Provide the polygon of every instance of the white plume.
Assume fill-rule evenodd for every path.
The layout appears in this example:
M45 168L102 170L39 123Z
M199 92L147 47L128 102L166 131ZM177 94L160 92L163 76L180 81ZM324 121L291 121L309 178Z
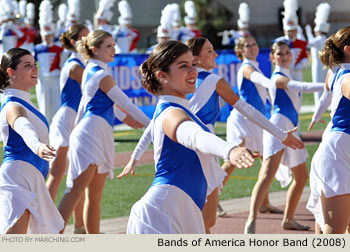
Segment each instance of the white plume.
M68 10L68 6L64 3L63 3L59 5L58 12L59 21L61 22L65 22L66 20L66 18Z
M129 3L125 0L123 0L118 3L118 10L121 16L123 16L131 18L132 17L132 13Z
M330 15L331 6L326 2L319 4L316 9L315 20L314 19L315 24L317 24L326 23L328 19L329 13Z
M68 0L68 17L75 17L70 19L72 20L77 19L79 19L80 15L80 0Z
M49 0L45 0L41 2L39 9L39 22L40 26L44 26L48 24L51 24L53 20L53 16L52 5L50 1Z
M162 27L170 29L169 28L171 27L172 19L172 8L171 4L167 4L164 8L161 13L160 24Z
M239 7L238 14L239 12L239 19L243 22L249 22L250 12L248 4L244 2L242 2Z
M21 17L24 17L26 14L26 9L27 1L25 0L21 0L19 3L19 13Z
M13 10L15 14L18 14L19 12L19 5L17 1L15 0L12 1L13 6Z
M181 24L181 14L179 5L177 3L173 3L172 5L171 3L172 17L172 25L175 26L180 26Z
M114 4L115 0L100 0L99 5L99 9L106 10L106 9L110 9Z
M35 16L35 5L32 3L28 3L26 7L26 18L32 20L34 20Z
M284 0L283 4L284 6L284 12L281 13L285 16L283 17L293 17L297 16L296 13L298 9L298 1L296 0Z
M186 13L188 17L192 18L196 18L197 16L197 15L194 3L193 1L186 1L184 7Z

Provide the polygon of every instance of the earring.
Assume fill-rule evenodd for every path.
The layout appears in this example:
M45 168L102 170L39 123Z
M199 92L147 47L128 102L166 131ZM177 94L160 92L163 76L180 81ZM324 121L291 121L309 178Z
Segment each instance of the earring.
M165 79L164 82L166 85L168 82L168 80Z
M16 76L13 76L12 79L16 79Z

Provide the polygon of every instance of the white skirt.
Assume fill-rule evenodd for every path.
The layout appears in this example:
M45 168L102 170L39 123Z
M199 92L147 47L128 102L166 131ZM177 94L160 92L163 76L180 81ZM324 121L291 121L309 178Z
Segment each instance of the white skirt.
M144 196L138 201L132 207L128 223L127 230L128 234L205 234L205 229L202 212L189 196L183 191L177 187L172 185L154 185L156 186L151 186Z
M203 169L207 182L207 196L209 196L213 191L216 188L222 189L223 185L223 181L227 174L222 168L221 169L220 163L218 158L214 156L211 156L209 169ZM215 134L214 128L211 124L207 124L209 125L206 125L209 129L211 133Z
M312 161L310 176L310 184L311 194L306 208L311 211L314 215L318 224L323 228L324 222L322 211L320 200L321 193L322 191L327 199L338 195L350 194L350 152L349 148L350 144L350 135L337 131L331 131L325 135L318 149L314 155Z
M280 183L282 187L286 187L292 180L292 174L291 169L307 161L308 155L307 151L303 148L294 150L290 148L285 145L277 138L266 131L264 131L263 136L264 148L263 155L263 159L265 160L280 151L284 150L279 168L275 176ZM283 115L278 113L279 114L273 114L270 120L272 123L281 129L286 131L294 128L294 126L288 118ZM293 133L296 138L300 139L300 138L297 132Z
M71 108L67 106L64 106L59 109L53 118L52 122L50 126L50 136L49 134L50 141L50 145L57 149L60 147L68 147L69 145L69 138L72 131L74 127L75 121L75 119L77 112L75 111Z
M30 212L30 217L28 229L28 233L39 234L57 234L64 228L64 222L52 199L46 186L44 178L37 168L26 162L18 160L4 163L0 169L0 233L2 234L6 233L8 229L14 225L23 214L27 208Z
M109 173L109 178L113 179L114 159L115 154L114 151L114 140L113 129L106 121L106 120L99 116L93 115L83 118L73 130L70 137L68 154L69 164L67 175L67 180L66 182L68 190L73 187L73 180L86 170L90 164L96 164L98 167L98 174Z
M263 129L258 126L250 121L239 112L235 109L233 109L230 114L227 120L227 142L232 143L239 144L244 141L244 146L254 152L258 152L261 156L263 152Z

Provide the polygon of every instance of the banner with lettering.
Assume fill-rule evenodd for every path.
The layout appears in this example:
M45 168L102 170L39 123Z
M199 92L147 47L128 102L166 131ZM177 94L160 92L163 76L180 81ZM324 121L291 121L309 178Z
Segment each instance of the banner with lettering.
M153 95L150 94L143 88L139 77L138 70L143 61L147 59L149 55L147 54L117 54L113 62L109 64L112 75L117 84L148 117L152 118L155 108L158 99ZM236 75L241 62L235 55L233 50L217 50L218 56L216 60L217 64L217 68L212 71L217 73L223 77L232 87L237 94L236 81ZM270 77L271 73L271 64L269 60L269 49L261 49L258 58L260 68L265 75L265 76ZM221 114L218 120L225 122L232 108L226 102L222 101L221 106ZM117 119L115 123L121 123Z

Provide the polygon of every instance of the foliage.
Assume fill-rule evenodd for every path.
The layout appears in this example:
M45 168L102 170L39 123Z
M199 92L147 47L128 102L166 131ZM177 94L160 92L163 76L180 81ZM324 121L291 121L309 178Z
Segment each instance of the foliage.
M230 21L233 15L233 13L223 4L217 1L209 0L194 0L197 12L197 24L198 28L202 31L203 36L209 39L212 43L216 49L220 49L222 47L221 42L221 37L217 36L217 32L223 30L228 29ZM185 2L186 0L182 1Z

